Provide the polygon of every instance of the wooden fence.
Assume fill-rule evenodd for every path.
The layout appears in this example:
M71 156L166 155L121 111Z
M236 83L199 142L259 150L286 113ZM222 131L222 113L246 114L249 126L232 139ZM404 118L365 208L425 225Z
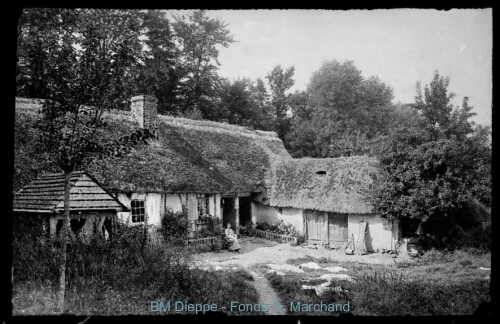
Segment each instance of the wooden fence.
M208 245L214 245L217 240L222 240L221 236L215 236L211 237L197 238L186 239L185 242L186 246ZM165 240L162 234L158 232L150 232L148 237L151 244L160 245L164 244Z
M261 230L255 229L253 229L250 234L252 236L264 238L269 240L276 241L282 243L293 243L297 244L297 237L295 237L279 234Z
M289 236L270 232L256 229L254 229L249 233L251 237L252 236L258 237L282 243L292 243L297 244L297 237ZM217 240L222 240L222 236L212 236L214 237L194 238L185 240L186 246L209 245L210 246L214 245ZM160 232L150 232L149 235L150 242L154 244L164 244L164 239Z
M193 246L200 245L214 245L217 240L221 240L221 237L219 236L215 236L213 237L198 238L190 239L186 240L186 245L188 246L190 246L195 245Z

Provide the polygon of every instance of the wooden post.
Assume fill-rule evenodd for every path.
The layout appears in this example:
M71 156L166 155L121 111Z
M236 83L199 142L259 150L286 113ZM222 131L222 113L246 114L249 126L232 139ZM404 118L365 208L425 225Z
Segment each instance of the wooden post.
M235 232L238 236L239 234L239 198L237 193L234 204L235 214Z

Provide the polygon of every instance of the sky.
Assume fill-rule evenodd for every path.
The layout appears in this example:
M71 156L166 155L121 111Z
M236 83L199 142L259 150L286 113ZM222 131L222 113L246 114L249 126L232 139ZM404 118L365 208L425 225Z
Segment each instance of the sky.
M431 83L436 69L441 75L450 77L449 91L456 93L453 105L461 105L463 97L467 96L477 115L471 120L484 125L491 125L492 101L492 9L455 9L447 11L428 9L391 9L381 10L207 10L209 18L220 18L227 24L227 28L237 42L231 44L228 48L219 47L219 75L231 79L246 77L255 80L260 77L265 81L265 76L278 64L285 68L295 66L295 84L290 91L305 90L312 74L320 68L323 62L335 59L340 62L351 59L364 77L377 76L394 90L394 102L410 103L414 101L417 80L424 85ZM180 12L169 10L172 14Z

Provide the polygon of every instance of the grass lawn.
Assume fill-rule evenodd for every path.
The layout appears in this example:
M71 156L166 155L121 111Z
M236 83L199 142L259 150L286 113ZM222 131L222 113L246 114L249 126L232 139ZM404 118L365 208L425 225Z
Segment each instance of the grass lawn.
M255 268L258 272L264 273L288 309L288 314L299 315L329 315L342 313L338 307L336 312L322 311L290 311L290 303L313 304L345 304L349 301L349 311L355 315L471 315L481 302L489 301L490 271L477 270L481 267L491 267L491 253L482 254L472 251L441 252L431 251L416 260L389 266L351 262L340 262L327 258L318 259L308 258L295 259L287 262L294 265L312 261L317 263L322 267L340 266L348 269L347 274L354 278L355 282L336 280L331 281L330 287L341 287L342 291L327 291L320 299L313 290L303 290L301 285L316 285L326 282L326 280L316 280L305 282L303 280L315 278L330 272L321 269L315 270L304 269L305 273L287 272L285 276L280 276L274 273L268 273L266 266L262 265Z

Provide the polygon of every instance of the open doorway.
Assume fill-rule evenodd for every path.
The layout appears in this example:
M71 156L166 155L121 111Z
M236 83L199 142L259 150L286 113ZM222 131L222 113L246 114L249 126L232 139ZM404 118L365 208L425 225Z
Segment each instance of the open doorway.
M235 198L222 198L223 223L223 227L226 228L228 222L229 223L230 223L233 230L236 229L236 221Z
M243 226L247 224L247 222L251 221L251 202L250 197L240 197L239 200L239 226Z

